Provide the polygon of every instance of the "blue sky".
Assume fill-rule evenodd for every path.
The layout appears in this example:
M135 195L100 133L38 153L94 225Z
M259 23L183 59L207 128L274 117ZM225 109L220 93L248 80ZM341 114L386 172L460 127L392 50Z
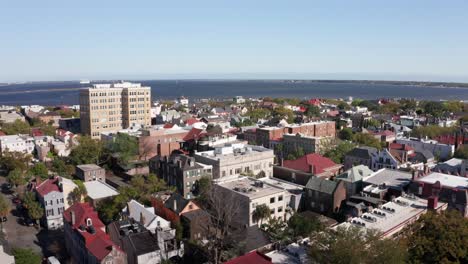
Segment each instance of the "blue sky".
M468 1L406 1L272 1L220 1L83 1L20 1L0 0L0 81L62 80L77 79L250 78L372 79L468 81Z

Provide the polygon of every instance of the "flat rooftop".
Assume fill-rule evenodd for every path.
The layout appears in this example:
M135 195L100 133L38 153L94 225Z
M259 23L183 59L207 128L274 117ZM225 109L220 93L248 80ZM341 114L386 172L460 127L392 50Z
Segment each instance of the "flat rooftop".
M277 187L253 178L247 177L238 178L217 183L217 185L235 192L248 197L251 199L256 199L262 197L284 192L282 188Z
M81 169L83 171L90 171L102 169L101 167L95 164L84 164L82 165L77 165L77 168Z
M116 189L107 184L103 183L99 181L87 181L89 182L84 182L84 185L87 191L88 196L92 199L95 200L110 197L115 196L119 194Z
M388 187L396 189L400 189L410 183L412 178L412 173L398 170L385 169L381 169L373 174L367 177L363 178L363 182L365 183L379 186L384 184Z
M231 158L236 156L255 155L262 153L270 152L273 157L273 150L260 146L250 145L242 143L238 143L234 144L232 143L228 143L221 146L215 147L215 150L204 151L195 153L195 155L212 159L216 159Z
M289 191L303 191L304 187L304 186L297 184L285 181L277 178L264 177L259 179L258 180L268 184L273 185L278 188L280 188Z
M411 195L405 195L394 199L393 201L385 203L381 207L373 209L372 212L364 213L362 216L353 218L349 221L339 225L336 227L346 227L355 226L364 228L377 230L382 232L382 236L388 236L400 230L407 224L408 224L416 217L426 212L427 208L427 200ZM439 202L438 204L438 208L444 207L447 204Z
M433 172L428 175L424 177L417 179L417 181L426 183L433 184L438 181L440 182L442 186L453 188L466 189L468 189L468 178L464 177L456 176L451 175L437 172Z

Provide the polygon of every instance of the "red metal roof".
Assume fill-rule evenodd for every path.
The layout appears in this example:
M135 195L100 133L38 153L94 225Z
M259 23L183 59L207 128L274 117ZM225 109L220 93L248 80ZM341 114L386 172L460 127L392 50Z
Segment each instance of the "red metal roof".
M308 154L295 160L286 160L283 162L283 166L289 168L306 172L310 172L310 166L313 166L314 170L313 173L318 174L325 172L325 169L338 165L330 159L322 156L316 153L311 153L313 154Z
M174 125L175 124L167 123L165 124L164 124L163 128L165 129L172 128Z
M256 251L254 251L230 260L226 262L223 263L225 264L271 264L273 263L271 258L263 254Z
M39 184L40 185L36 187L36 190L42 197L46 195L51 192L55 191L60 192L60 190L58 186L59 179L57 176L56 178L50 179L48 179Z
M203 131L202 129L192 128L189 132L183 139L184 141L197 140L200 138L201 134Z
M391 143L389 146L390 149L400 150L411 151L409 150L413 150L415 149L410 146L405 144L394 143Z
M312 98L314 99L310 99L308 102L308 103L316 106L320 106L321 104L321 100L316 98Z
M91 205L87 203L77 203L68 208L63 214L65 219L72 227L75 231L82 236L85 241L85 245L89 252L93 255L99 260L104 259L112 250L112 248L116 248L117 250L122 251L117 245L112 242L110 238L102 229L104 225L100 220L97 213ZM90 218L96 233L91 233L87 230L82 230L78 227L83 226L87 226L86 220ZM71 212L75 213L75 223L72 225Z
M191 118L186 120L186 125L189 125L190 126L194 124L195 123L199 122L199 120L195 118Z
M44 136L44 134L40 128L32 128L31 131L31 136L36 137Z
M2 131L0 131L0 136L5 136L6 134Z

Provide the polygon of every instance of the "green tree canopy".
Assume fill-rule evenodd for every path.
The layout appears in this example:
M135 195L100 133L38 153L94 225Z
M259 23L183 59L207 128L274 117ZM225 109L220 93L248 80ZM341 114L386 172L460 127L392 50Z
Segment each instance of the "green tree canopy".
M2 124L2 131L6 133L8 135L27 134L31 133L30 132L30 125L27 123L18 119L12 123L8 123Z
M73 148L70 154L70 158L71 162L75 165L88 164L98 164L103 153L103 146L101 142L97 140L95 140L88 136L83 136L78 140L79 144Z
M355 133L353 137L353 142L354 142L362 146L375 147L373 148L381 149L382 147L380 141L372 135L367 133Z
M17 169L23 172L27 170L29 162L31 161L32 157L30 154L26 154L21 152L6 152L1 155L0 160L0 166L9 172L10 171Z
M445 135L453 133L458 130L458 127L441 127L437 125L430 125L426 126L420 126L415 128L411 131L411 135L414 137L424 138L425 137L434 138L438 136Z
M128 164L132 160L138 155L138 142L136 137L123 133L118 133L113 142L110 143L107 147L110 153L114 153L118 154L118 159L121 164Z
M260 204L259 206L258 204L253 213L253 218L260 222L260 225L262 225L263 220L269 217L270 217L270 209L268 206L264 204Z
M35 177L37 176L41 178L42 179L47 179L48 177L48 170L45 164L41 162L40 162L31 167L28 173L31 176Z
M440 117L444 114L445 108L442 102L428 101L430 102L423 102L423 108L425 113L431 115L435 117Z
M318 107L314 105L308 104L306 110L305 115L310 118L313 117L319 117L320 115L320 111L319 107Z
M15 169L11 171L10 171L7 177L7 180L12 184L15 186L21 186L27 183L27 179L24 174L20 169Z
M273 117L281 119L286 119L288 123L292 123L294 122L294 118L295 116L293 111L282 106L279 106L273 110Z
M303 236L308 236L312 234L312 233L323 229L323 227L319 220L317 218L313 219L309 219L304 217L299 214L295 213L296 214L292 215L288 221L288 226L290 230L291 230L294 237Z
M468 263L468 220L462 216L458 211L452 210L448 210L440 213L430 212L424 215L405 232L408 236L407 239L409 254L409 262L417 264L428 263Z
M16 248L13 250L13 254L15 259L15 263L18 264L41 264L42 262L42 257L31 249L27 248Z
M333 264L368 264L381 263L386 264L405 263L406 257L406 250L404 246L400 241L391 239L381 239L378 233L371 230L364 232L358 227L352 227L350 228L338 228L337 230L327 229L321 232L316 233L311 237L312 242L309 254L314 263Z
M342 141L335 147L337 148L331 148L324 153L324 156L329 158L335 162L336 163L343 163L345 155L354 148L355 148L356 145L349 141Z
M71 178L71 175L74 173L75 169L73 165L68 164L67 165L65 161L60 158L56 157L52 162L52 170L60 176L63 177L67 178Z
M468 159L468 147L466 146L461 146L455 151L454 156L455 158L464 159Z
M339 131L338 136L340 139L345 140L352 140L353 134L352 129L350 128L345 127L344 129L343 127L343 129Z
M34 201L29 204L27 209L28 211L28 215L31 219L35 220L39 220L43 216L44 212L44 210L38 202Z

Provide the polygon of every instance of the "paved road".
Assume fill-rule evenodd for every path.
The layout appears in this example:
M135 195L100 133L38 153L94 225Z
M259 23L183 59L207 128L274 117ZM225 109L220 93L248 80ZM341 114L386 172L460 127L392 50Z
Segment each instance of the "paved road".
M8 216L8 221L5 223L3 223L3 231L5 235L5 238L8 242L10 248L20 247L21 248L29 248L33 249L36 253L41 253L42 251L36 236L39 230L34 227L25 226L20 224L20 216L16 210L16 205L12 201L13 195L6 193L1 193L10 204L11 210ZM0 177L0 186L5 182L5 178Z

